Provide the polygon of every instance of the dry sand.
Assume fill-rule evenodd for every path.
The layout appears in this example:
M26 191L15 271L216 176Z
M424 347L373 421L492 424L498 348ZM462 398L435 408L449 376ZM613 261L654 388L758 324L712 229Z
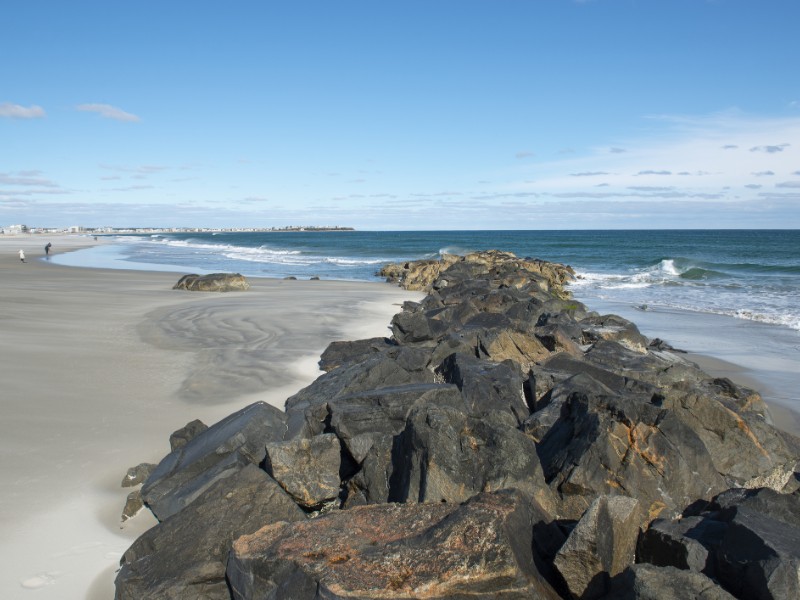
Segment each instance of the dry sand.
M61 267L44 261L44 243L51 241L55 253L96 243L87 237L0 236L0 474L0 598L113 598L113 579L120 555L140 533L155 522L146 510L121 527L119 515L129 489L119 487L127 468L142 462L155 462L168 452L168 434L196 417L210 424L249 403L260 399L282 407L286 398L319 375L316 360L331 340L382 336L402 300L420 296L383 284L318 281L250 280L254 287L246 293L202 294L170 290L178 274ZM16 252L24 248L27 262L22 265Z

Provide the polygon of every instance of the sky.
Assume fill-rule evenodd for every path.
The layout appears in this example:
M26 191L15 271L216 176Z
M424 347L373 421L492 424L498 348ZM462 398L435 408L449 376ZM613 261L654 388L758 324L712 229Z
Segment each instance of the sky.
M0 225L25 224L31 227L279 227L289 225L340 225L365 230L748 228L799 228L800 220L800 0L239 0L101 1L27 0L3 4L0 16Z

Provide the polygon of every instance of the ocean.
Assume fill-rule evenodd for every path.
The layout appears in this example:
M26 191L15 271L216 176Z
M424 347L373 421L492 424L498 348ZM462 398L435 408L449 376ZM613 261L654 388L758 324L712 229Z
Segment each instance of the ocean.
M572 266L578 276L570 286L575 297L595 311L617 313L635 322L646 335L665 339L673 345L729 361L753 373L765 386L771 387L770 398L800 411L800 252L800 230L653 230L649 231L554 231L264 232L174 233L145 236L109 236L112 243L53 257L54 262L76 266L169 270L183 273L238 272L248 277L285 277L380 281L375 272L385 263L439 257L445 253L458 254L487 249L508 250L522 257L535 257Z

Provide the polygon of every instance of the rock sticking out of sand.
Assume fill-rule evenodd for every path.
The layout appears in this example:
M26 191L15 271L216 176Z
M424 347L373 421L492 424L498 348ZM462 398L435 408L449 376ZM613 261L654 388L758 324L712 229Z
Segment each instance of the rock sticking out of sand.
M233 274L225 273L212 273L214 274L203 275L191 274L183 276L173 287L173 289L181 289L191 291L219 292L244 291L251 288L245 277L237 273Z

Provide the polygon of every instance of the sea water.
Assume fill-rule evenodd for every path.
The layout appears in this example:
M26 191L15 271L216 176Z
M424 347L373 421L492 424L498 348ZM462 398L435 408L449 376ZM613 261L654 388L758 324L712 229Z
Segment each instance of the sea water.
M773 399L797 409L800 399L800 230L654 230L650 231L563 231L257 232L179 233L110 237L113 243L52 258L57 263L85 266L169 270L186 273L238 272L248 277L285 277L380 281L376 273L384 263L439 258L446 253L457 254L490 249L508 250L522 257L535 257L572 266L577 274L570 287L575 297L596 311L618 313L636 322L647 336L665 338L670 343L730 361L751 370L773 387Z
M72 255L63 255L57 260L62 263L199 272L238 272L250 277L288 277L378 281L377 270L387 262L439 258L445 253L461 254L476 250L503 249L517 254L571 265L578 274L570 289L580 298L619 301L645 310L669 308L724 315L783 326L800 331L800 231L682 231L477 231L409 232L305 232L180 233L145 236L116 236L114 245Z

